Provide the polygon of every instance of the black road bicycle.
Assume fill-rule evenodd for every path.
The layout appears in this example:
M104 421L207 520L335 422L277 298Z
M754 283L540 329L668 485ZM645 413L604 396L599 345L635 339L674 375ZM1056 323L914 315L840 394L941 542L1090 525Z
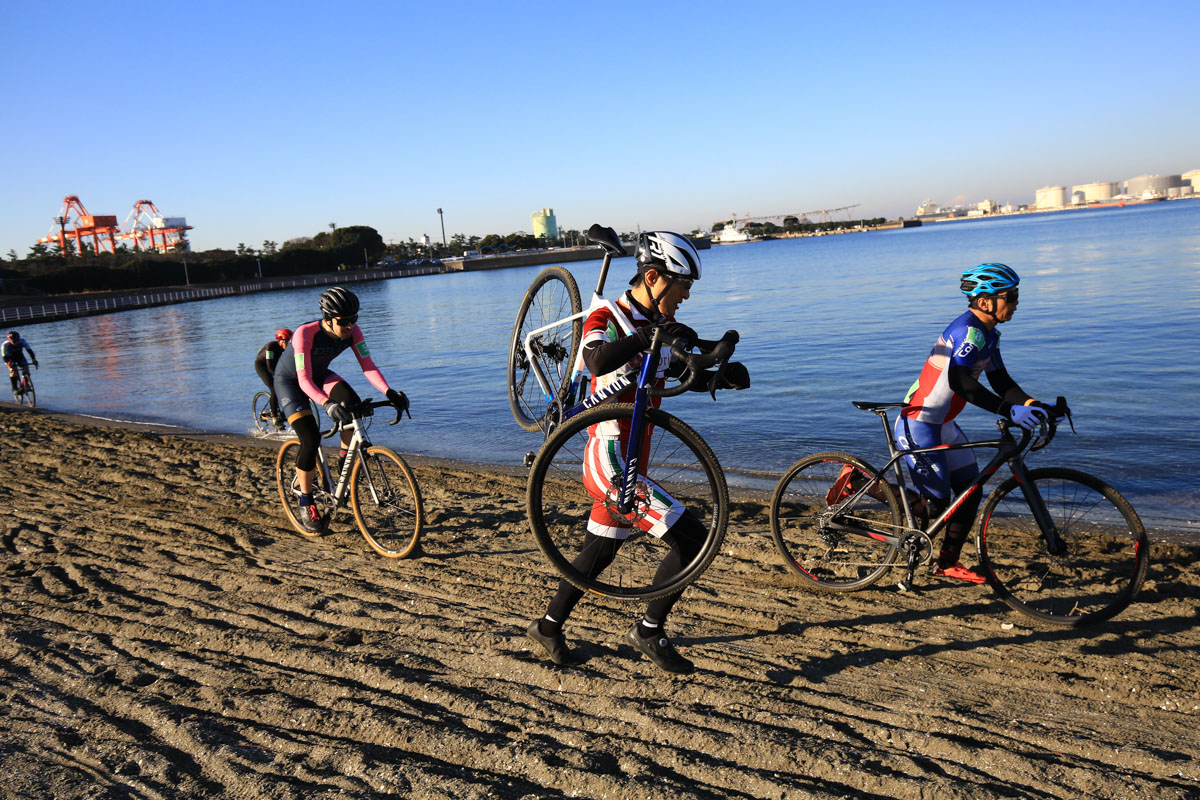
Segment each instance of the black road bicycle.
M983 573L993 590L1010 607L1037 620L1066 627L1080 627L1108 619L1128 607L1141 586L1148 568L1149 546L1144 526L1127 500L1106 482L1077 470L1056 467L1028 469L1023 461L1026 454L1051 443L1057 428L1052 419L1014 439L1008 420L998 420L999 439L899 451L888 418L888 409L904 407L903 403L853 402L854 407L877 414L882 421L891 458L881 472L854 455L836 452L816 453L793 464L778 482L771 502L770 520L773 537L789 569L801 577L804 588L830 592L856 591L878 582L893 566L906 570L900 588L911 590L916 569L934 559L933 538L944 529L951 514L1007 462L1013 475L998 485L982 504L976 520L976 541ZM993 448L997 454L935 520L925 521L913 513L923 503L905 487L902 460L905 455L966 448ZM1066 408L1065 399L1059 398L1059 412ZM885 477L893 471L895 484Z

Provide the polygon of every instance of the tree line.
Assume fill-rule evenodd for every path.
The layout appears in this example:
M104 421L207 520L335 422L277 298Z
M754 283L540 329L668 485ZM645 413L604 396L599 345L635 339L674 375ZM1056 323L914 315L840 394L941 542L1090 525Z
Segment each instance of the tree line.
M507 235L491 234L483 237L455 234L447 243L408 241L385 243L378 231L370 226L354 225L339 227L332 223L329 230L281 243L265 239L260 247L239 243L235 249L190 250L186 238L168 252L135 250L123 243L113 253L77 253L69 240L65 249L43 243L34 244L24 259L10 249L7 258L0 258L0 294L47 293L57 294L101 290L125 290L267 278L289 277L417 260L422 261L463 255L472 251L483 253L542 248L587 243L580 231L565 231L556 241L519 232Z

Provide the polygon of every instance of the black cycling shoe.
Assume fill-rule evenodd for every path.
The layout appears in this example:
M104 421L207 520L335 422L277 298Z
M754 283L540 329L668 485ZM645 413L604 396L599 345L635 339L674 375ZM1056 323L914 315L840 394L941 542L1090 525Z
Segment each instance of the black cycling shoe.
M639 635L639 624L635 624L627 634L626 639L637 649L663 670L673 674L683 675L692 673L694 669L693 662L679 654L669 640L663 635L659 635L649 638L644 638Z
M553 636L542 634L539 627L540 620L534 620L526 631L527 637L541 646L549 657L552 662L559 666L574 664L574 660L561 632Z
M322 518L320 512L315 504L299 505L298 519L301 525L307 532L318 533L322 531Z

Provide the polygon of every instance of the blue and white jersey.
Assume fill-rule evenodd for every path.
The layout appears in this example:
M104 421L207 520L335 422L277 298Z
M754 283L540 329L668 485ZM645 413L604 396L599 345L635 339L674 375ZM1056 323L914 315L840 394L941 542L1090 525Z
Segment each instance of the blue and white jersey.
M953 420L966 404L966 399L951 390L949 383L949 367L958 365L966 366L977 381L981 374L1004 368L998 345L1000 334L998 330L989 330L969 309L950 324L939 337L930 353L919 377L910 388L905 400L907 406L902 412L904 416L931 424L940 424Z

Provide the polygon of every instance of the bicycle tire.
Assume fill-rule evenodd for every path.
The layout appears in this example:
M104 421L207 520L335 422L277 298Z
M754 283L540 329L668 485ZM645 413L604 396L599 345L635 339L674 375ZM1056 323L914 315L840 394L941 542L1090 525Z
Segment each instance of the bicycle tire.
M551 266L541 272L527 290L518 313L510 341L506 374L510 409L518 425L526 431L541 431L549 402L535 376L524 349L524 340L528 332L581 312L582 306L576 281L568 270L560 266ZM570 378L571 370L581 343L583 320L577 319L570 323L544 332L535 343L535 356L553 390L561 395Z
M990 494L980 512L976 541L985 577L1000 599L1014 609L1036 620L1064 627L1082 627L1106 620L1128 607L1145 579L1149 560L1149 545L1145 529L1133 508L1119 492L1100 479L1076 470L1061 468L1039 468L1028 472L1029 483L1036 486L1062 539L1062 552L1050 553L1018 481L1012 476Z
M289 521L297 532L306 537L315 538L324 531L309 531L302 526L296 514L296 505L299 495L295 466L296 454L300 446L299 440L292 439L283 443L278 452L276 463L276 479L282 505ZM331 494L325 485L322 473L319 469L314 478L313 497L319 508L324 510L327 515L333 507Z
M266 391L259 391L254 396L252 403L252 412L256 429L265 436L276 431L271 418L270 403L270 393Z
M406 462L388 447L372 446L356 460L350 476L349 489L352 509L357 523L365 539L378 554L391 558L404 558L412 555L417 551L424 520L422 501L416 477Z
M22 401L28 404L30 408L36 408L36 394L32 380L30 376L25 376L24 381L25 390L23 391Z
M583 486L583 458L590 426L607 421L630 421L633 410L632 404L606 404L575 416L560 426L543 445L531 468L527 490L527 511L530 527L542 552L561 575L578 588L615 599L651 599L679 592L702 574L719 552L728 521L728 495L724 474L713 453L698 433L674 416L653 408L646 409L647 421L654 429L650 449L642 455L643 475L681 502L708 532L696 556L673 575L657 577L657 570L669 549L661 540L635 526L627 539L613 546L617 553L611 565L594 578L571 565L583 541L594 500ZM617 489L610 487L605 498L615 508ZM649 509L641 501L632 514L644 516ZM639 480L639 498L646 499L648 484Z
M868 535L836 529L829 523L869 523L875 530L897 535L902 529L900 504L887 480L880 480L872 491L882 498L865 494L854 500L845 499L830 506L830 495L844 468L848 466L874 478L880 474L865 461L849 454L837 452L821 452L796 461L783 475L775 487L770 506L770 526L773 539L789 570L802 578L800 586L808 590L823 592L850 592L865 588L879 581L894 564L898 555L898 548Z

